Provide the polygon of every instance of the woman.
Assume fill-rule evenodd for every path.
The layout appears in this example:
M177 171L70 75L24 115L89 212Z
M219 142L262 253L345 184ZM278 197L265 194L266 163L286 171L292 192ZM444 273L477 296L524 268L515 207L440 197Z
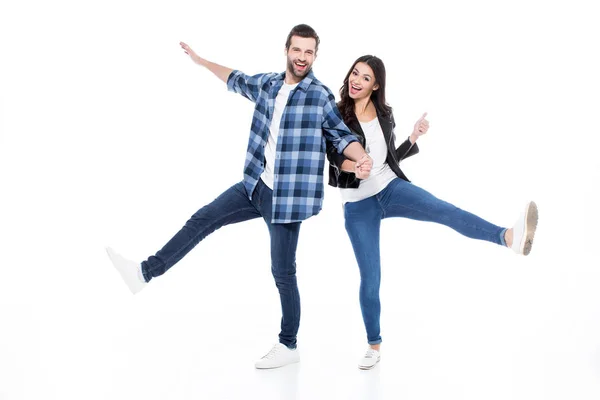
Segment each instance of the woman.
M395 125L391 107L386 103L385 94L386 73L383 62L375 56L366 55L357 59L347 74L340 90L341 100L337 105L345 121L372 158L372 165L369 176L366 170L341 155L331 146L327 150L330 163L329 184L340 188L344 206L345 226L352 244L361 275L360 294L360 303L369 346L368 350L359 362L359 369L370 369L380 360L380 302L379 298L380 278L380 258L379 241L380 223L383 218L400 217L443 224L470 238L484 240L512 248L516 253L526 255L530 252L538 217L537 208L534 202L529 202L524 212L512 228L508 229L495 225L439 199L422 189L410 183L398 165L401 160L418 153L417 139L427 132L429 125L425 113L416 123L410 136L396 148L394 129Z

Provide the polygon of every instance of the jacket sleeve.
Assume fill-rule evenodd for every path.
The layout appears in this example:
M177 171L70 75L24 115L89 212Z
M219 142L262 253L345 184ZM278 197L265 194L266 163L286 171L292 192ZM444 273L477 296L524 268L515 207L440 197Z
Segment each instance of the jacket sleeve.
M419 153L419 149L417 143L412 144L409 138L407 138L396 150L396 158L399 162L400 161L411 156L416 154Z
M329 183L332 186L344 187L349 188L357 188L361 179L357 178L354 172L343 171L342 166L343 162L348 159L344 155L337 152L337 148L331 142L327 141L327 157L330 163L329 172L330 176Z
M327 157L331 165L332 165L341 171L342 165L342 164L347 158L342 154L338 153L337 149L331 141L327 140L326 141L326 147Z
M408 136L407 139L400 144L395 150L396 160L399 162L404 159L416 154L419 153L419 149L417 143L412 144ZM393 128L392 135L395 143L396 139L395 128L396 125L392 114L392 130Z

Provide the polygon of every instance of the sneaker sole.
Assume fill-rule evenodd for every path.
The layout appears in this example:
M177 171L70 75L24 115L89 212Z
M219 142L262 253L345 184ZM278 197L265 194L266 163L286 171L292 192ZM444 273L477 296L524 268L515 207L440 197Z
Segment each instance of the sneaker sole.
M255 365L255 368L261 370L265 370L281 368L286 366L291 365L298 363L299 363L299 360L284 364L275 366L259 366Z
M372 369L379 363L380 359L378 359L375 364L374 364L371 366L365 366L359 365L359 369L364 370L368 370Z
M525 218L526 222L525 232L526 232L522 250L522 255L528 255L530 252L532 247L533 241L537 226L538 220L538 209L536 203L532 201L529 203Z

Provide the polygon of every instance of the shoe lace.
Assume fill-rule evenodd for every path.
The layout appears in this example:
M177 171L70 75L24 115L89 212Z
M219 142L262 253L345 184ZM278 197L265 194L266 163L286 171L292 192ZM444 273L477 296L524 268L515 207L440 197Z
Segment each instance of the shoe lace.
M368 349L365 355L365 358L373 358L375 355L376 350L372 349Z
M264 357L263 355L263 359L272 359L277 353L280 347L277 345L275 345Z

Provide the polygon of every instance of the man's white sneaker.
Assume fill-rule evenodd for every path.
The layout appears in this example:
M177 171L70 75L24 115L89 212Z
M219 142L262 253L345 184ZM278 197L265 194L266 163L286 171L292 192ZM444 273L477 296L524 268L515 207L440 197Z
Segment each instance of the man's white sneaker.
M538 212L537 205L532 201L527 203L524 213L523 212L513 226L513 240L511 248L515 253L520 254L527 255L530 253L538 221Z
M126 259L117 253L111 248L107 246L106 250L111 261L133 294L135 294L142 290L147 284L142 273L140 264Z
M290 364L299 362L299 353L297 349L290 349L286 346L278 342L268 353L255 363L255 367L258 369L268 369L281 367Z
M365 370L372 369L380 360L380 352L377 350L370 348L369 348L365 354L361 359L359 362L359 368Z

